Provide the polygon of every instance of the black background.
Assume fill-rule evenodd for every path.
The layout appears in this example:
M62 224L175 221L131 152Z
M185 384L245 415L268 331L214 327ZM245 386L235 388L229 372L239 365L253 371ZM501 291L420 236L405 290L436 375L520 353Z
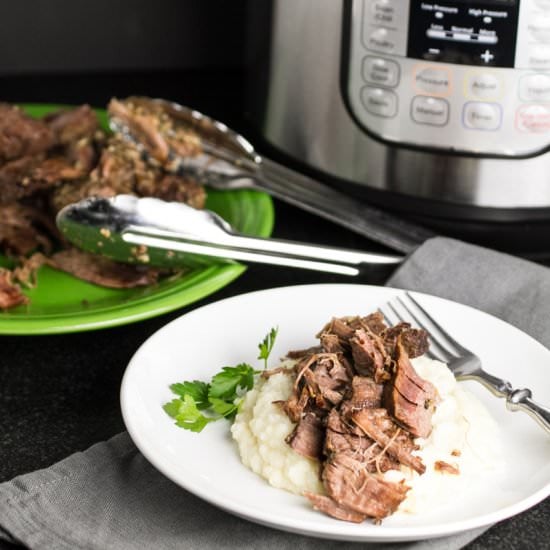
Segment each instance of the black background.
M244 55L246 7L244 0L106 0L83 1L63 0L18 0L0 2L0 74L77 73L99 71L185 69L226 66L240 66Z

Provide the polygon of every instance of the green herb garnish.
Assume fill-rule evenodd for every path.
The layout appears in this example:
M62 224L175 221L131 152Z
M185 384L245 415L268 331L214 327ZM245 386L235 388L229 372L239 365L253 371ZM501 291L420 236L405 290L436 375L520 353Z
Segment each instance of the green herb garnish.
M180 427L195 432L200 432L209 423L224 418L232 420L235 416L245 393L253 387L256 375L261 373L245 362L234 366L224 366L221 371L214 375L209 383L197 380L171 384L170 390L179 397L167 403L162 407L168 415L175 419L175 424ZM272 328L259 345L260 352L258 359L263 360L265 369L278 332L278 328Z
M215 418L204 416L199 410L194 400L190 395L186 394L181 399L174 399L163 406L165 412L175 419L177 426L196 432L200 432L207 424L215 419Z
M237 395L238 388L249 390L254 386L254 376L257 372L249 364L243 363L233 367L223 367L221 372L218 373L212 378L208 392L208 398L219 398L227 400L233 400Z
M274 327L264 338L262 342L258 346L260 352L257 359L264 360L264 369L267 368L267 361L270 354L274 345L275 341L278 331L278 327Z
M202 381L188 381L181 383L176 383L171 385L170 388L173 393L182 397L188 396L192 397L197 408L201 410L209 407L208 397L210 385Z

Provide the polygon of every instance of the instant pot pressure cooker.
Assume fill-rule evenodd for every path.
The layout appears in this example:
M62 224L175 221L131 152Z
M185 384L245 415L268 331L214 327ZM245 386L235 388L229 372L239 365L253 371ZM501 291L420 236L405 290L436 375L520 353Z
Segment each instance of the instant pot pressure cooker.
M250 114L265 142L343 188L438 228L453 228L452 233L462 232L481 242L501 241L501 246L529 252L550 252L550 0L443 0L439 2L412 0L274 0L252 9L250 54L254 64L250 71Z

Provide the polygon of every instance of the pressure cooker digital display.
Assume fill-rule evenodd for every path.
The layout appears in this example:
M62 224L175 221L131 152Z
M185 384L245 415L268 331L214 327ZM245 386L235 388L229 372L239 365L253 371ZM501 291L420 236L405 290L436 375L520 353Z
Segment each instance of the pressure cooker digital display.
M536 154L550 145L550 0L451 0L431 1L409 0L348 0L350 7L345 28L350 29L345 46L347 57L343 91L355 120L366 132L385 141L431 149L442 149L468 153L514 157Z
M514 67L515 50L518 18L518 1L494 0L487 2L462 0L453 2L411 2L408 35L407 57L419 58L435 61L470 65Z

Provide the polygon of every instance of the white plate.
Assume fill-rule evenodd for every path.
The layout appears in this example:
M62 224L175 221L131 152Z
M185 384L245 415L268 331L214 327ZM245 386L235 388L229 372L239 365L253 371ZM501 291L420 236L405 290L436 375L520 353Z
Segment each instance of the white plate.
M391 517L377 526L367 521L358 525L335 520L313 510L305 499L272 487L241 464L226 420L210 424L199 434L179 429L160 407L173 397L168 386L177 381L209 378L223 366L246 362L259 367L257 345L272 326L279 326L279 333L271 358L271 365L289 350L307 347L316 343L314 335L333 316L368 314L398 292L394 289L361 285L328 284L288 287L256 292L227 299L195 310L171 322L148 339L133 357L124 376L121 392L122 413L131 438L148 460L166 476L187 490L225 510L258 523L281 529L319 537L357 541L395 541L416 540L447 535L497 522L529 508L550 494L550 438L527 414L507 412L503 401L494 397L479 384L468 382L468 388L482 400L501 427L507 465L497 478L462 500L451 497L451 502L427 515ZM423 304L465 345L480 355L487 370L510 381L516 387L530 387L539 402L550 403L550 352L533 339L510 325L480 311L440 298L417 294Z

